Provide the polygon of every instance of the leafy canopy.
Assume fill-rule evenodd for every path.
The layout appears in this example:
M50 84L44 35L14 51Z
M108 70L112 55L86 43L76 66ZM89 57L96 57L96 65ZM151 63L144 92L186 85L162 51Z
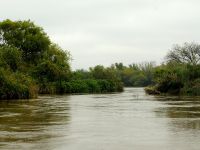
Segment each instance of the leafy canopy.
M3 45L7 45L15 47L23 51L23 59L28 62L36 62L37 60L46 49L48 49L48 48L50 44L51 43L49 38L43 30L42 28L37 26L32 22L30 20L26 21L15 21L7 20L0 22L0 44Z

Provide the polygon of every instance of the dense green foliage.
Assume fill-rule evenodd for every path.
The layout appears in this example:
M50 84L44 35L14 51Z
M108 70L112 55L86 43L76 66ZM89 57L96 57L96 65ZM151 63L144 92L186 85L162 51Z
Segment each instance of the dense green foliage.
M23 54L23 59L27 62L36 62L41 57L43 52L48 49L49 46L51 42L50 41L48 37L41 27L36 26L33 22L29 21L16 21L6 20L0 23L0 40L2 45L7 45L15 47L21 50Z
M54 88L60 88L55 83L59 83L64 80L65 82L69 78L71 71L69 62L70 58L70 54L66 51L63 50L58 46L50 41L49 38L43 30L43 29L37 26L31 21L16 21L6 20L0 23L0 76L1 74L0 81L1 86L0 89L0 99L9 99L30 98L37 97L38 92L41 93L47 89Z
M137 64L132 64L128 66L125 66L121 63L116 63L113 65L111 66L115 68L117 73L119 77L122 81L126 87L145 87L145 86L153 84L153 69L155 65L153 62L143 62L145 63Z
M104 66L98 65L88 70L90 71L82 70L78 70L73 72L72 75L72 80L71 82L76 84L81 83L84 85L86 85L88 91L90 92L101 93L110 92L123 91L123 84L120 79L117 75L116 70L109 68L105 68Z
M173 94L196 95L200 95L200 66L199 62L200 56L200 45L199 45L195 43L186 43L182 46L178 46L178 45L171 50L168 54L167 57L167 61L166 63L154 68L153 75L155 83L153 86L149 87L146 88L147 93L152 94L163 94L161 93L169 94Z
M123 91L123 84L122 86L121 82L117 82L112 80L107 80L103 79L101 80L91 79L88 79L84 80L74 80L66 82L62 82L62 92L65 93L102 93L115 92L119 91L117 92Z
M81 70L71 71L70 63L71 57L70 53L64 50L52 42L42 28L37 26L32 21L16 21L7 20L0 22L0 99L9 99L32 98L37 97L38 94L53 94L76 93L103 93L123 91L123 86L132 87L141 87L150 86L146 88L146 92L150 94L160 94L164 93L175 94L200 95L200 45L193 43L186 43L182 46L176 45L170 50L166 57L166 62L159 66L155 66L153 62L137 64L133 64L126 66L122 63L116 63L108 67L98 65L87 70Z
M153 71L155 64L152 62L149 63L133 64L128 66L124 66L123 63L116 63L110 66L111 67L106 67L99 65L89 69L89 71L83 70L78 70L74 72L73 71L72 78L75 79L84 79L106 80L110 80L116 82L114 83L119 83L120 86L123 83L124 86L129 87L145 87L145 86L153 84Z
M33 81L30 77L18 72L14 73L8 70L6 70L2 68L0 68L0 99L25 99L37 97L37 92L38 92L36 84Z
M0 67L7 68L8 68L15 72L16 71L19 69L22 62L22 55L21 50L20 52L17 48L8 46L0 46Z
M69 52L61 49L59 46L51 42L49 38L42 28L37 26L31 21L16 21L6 20L1 22L0 23L0 99L18 99L25 98L25 99L37 97L38 93L43 94L50 94L73 93L99 93L112 92L123 91L123 86L120 80L117 78L115 73L110 70L103 67L98 66L90 70L90 73L86 72L85 74L81 71L72 72L71 70L70 63L71 57Z

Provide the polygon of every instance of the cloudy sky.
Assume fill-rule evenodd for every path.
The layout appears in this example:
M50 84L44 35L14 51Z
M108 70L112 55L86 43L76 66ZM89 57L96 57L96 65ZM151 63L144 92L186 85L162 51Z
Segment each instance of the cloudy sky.
M101 64L108 66L113 63L118 62L122 62L125 64L130 64L134 62L153 61L160 63L167 52L174 43L181 44L184 42L200 42L200 0L0 0L0 20L8 19L19 20L29 19L35 22L37 25L42 26L47 33L54 42L59 44L62 48L70 51L73 57L72 65L73 69L84 68L86 69L90 66Z

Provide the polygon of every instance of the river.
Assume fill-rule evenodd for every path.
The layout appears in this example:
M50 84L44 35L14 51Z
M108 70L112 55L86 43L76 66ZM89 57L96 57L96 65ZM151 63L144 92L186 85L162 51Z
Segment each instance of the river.
M37 99L31 100L0 101L0 149L5 150L200 150L200 97L155 96L150 96L145 94L143 88L126 88L123 93L104 94L84 95L43 96L41 96Z

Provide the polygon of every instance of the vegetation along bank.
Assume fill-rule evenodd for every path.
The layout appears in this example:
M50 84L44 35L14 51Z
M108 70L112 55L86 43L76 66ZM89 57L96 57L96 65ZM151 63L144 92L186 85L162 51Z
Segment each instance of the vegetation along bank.
M36 98L38 94L53 94L76 93L98 93L121 92L124 86L129 87L146 87L145 90L148 94L173 94L177 95L181 94L188 95L200 95L200 45L196 43L186 43L182 45L175 45L168 53L164 61L161 65L157 66L152 62L148 62L137 64L131 64L126 66L122 63L117 63L113 64L109 67L98 65L87 70L79 69L81 70L72 71L70 63L71 61L71 56L69 51L63 49L56 44L52 42L43 29L29 20L27 21L17 21L5 20L0 23L0 99L23 99Z
M39 94L52 94L75 93L99 93L114 92L123 91L123 84L112 72L105 69L101 67L101 70L91 69L91 75L89 78L85 78L75 77L76 73L72 73L70 63L71 57L69 51L64 50L60 48L57 44L53 43L48 36L41 27L36 26L33 22L29 21L16 21L6 20L1 22L0 23L0 99L24 99L35 98ZM95 76L97 73L97 71L102 71L102 74L106 74L106 77L102 76Z
M182 45L174 45L165 58L165 62L161 65L154 68L153 74L153 78L154 84L153 84L145 89L147 93L152 94L163 94L184 95L200 95L200 45L196 43L185 43Z

